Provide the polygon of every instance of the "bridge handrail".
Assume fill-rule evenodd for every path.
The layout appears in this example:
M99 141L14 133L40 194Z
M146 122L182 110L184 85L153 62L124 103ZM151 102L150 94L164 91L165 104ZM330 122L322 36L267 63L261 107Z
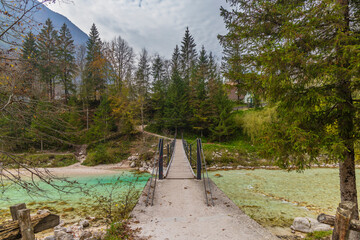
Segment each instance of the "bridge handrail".
M183 138L182 137L183 148L185 152L185 155L188 161L189 166L194 177L196 178L196 174L195 174L191 165L191 154L189 154L188 148L190 145L191 147L191 144L187 144L189 143ZM189 155L189 158L188 156Z
M157 163L159 159L159 158L158 154L161 142L161 138L157 146L156 152L154 156L153 170L152 171L150 180L148 193L147 195L146 206L148 206L149 204L150 193L152 185L153 179L153 177L156 171L156 176L154 181L155 181L154 189L152 195L152 203L151 205L153 205L154 193L155 193L157 174L158 170L155 170L158 165Z
M168 174L170 168L173 160L174 158L175 149L176 143L176 138L177 134L176 132L174 138L170 144L171 159L170 160L167 165L166 172L165 170L164 178L166 178Z
M214 204L212 192L210 181L210 180L207 169L206 161L204 153L202 146L202 142L201 139L199 139L201 152L204 164L203 167L205 170L207 176L209 189L211 199L212 203L212 206L214 206ZM205 191L207 203L208 205L208 199L207 194L205 181L204 172L203 173L203 177L205 189Z

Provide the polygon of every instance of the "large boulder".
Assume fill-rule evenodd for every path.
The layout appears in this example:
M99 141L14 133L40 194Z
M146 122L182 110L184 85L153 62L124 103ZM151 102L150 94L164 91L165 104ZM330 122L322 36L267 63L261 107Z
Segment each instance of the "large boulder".
M293 222L292 226L291 227L292 230L301 232L308 233L318 231L329 231L333 229L328 225L324 224L323 224L319 222L315 219L306 217L296 217Z

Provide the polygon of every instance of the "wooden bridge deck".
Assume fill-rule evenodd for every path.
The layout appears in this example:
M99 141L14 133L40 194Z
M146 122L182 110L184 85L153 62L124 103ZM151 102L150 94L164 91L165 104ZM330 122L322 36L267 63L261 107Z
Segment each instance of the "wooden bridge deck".
M146 194L148 190L149 184L145 187L142 195L132 213L132 220L131 227L135 229L140 228L140 237L149 237L149 239L171 240L176 239L205 239L209 240L230 239L259 240L278 239L267 230L246 215L212 182L213 195L215 206L211 207L206 205L206 203L203 180L195 180L187 162L181 141L177 139L175 150L175 155L168 176L165 180L158 180L155 193L154 201L154 205L146 207Z
M182 142L181 140L177 140L174 154L174 158L168 173L167 179L193 179L194 177L193 173L192 172L183 147Z

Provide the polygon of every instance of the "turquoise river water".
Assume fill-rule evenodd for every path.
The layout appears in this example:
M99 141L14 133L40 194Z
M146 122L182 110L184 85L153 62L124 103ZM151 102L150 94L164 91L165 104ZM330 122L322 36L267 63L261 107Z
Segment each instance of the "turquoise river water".
M260 223L266 226L290 226L294 218L301 216L316 217L320 213L334 214L340 201L338 169L317 168L308 170L301 173L278 170L238 170L209 172L210 176L221 190L246 213ZM86 184L85 190L71 194L60 194L53 190L48 189L47 196L30 196L20 189L11 187L0 197L0 218L9 217L9 206L18 203L24 202L33 210L44 208L60 214L64 218L71 218L75 216L82 216L91 215L95 209L91 205L96 197L102 195L108 195L114 185L117 184L116 191L120 192L126 192L130 183L135 183L134 187L141 192L149 177L149 174L137 174L136 172L122 171L113 175L93 176L84 176L68 179L75 180L81 184ZM360 186L360 178L358 177L358 186ZM120 181L116 180L120 175ZM356 170L359 175L360 170Z

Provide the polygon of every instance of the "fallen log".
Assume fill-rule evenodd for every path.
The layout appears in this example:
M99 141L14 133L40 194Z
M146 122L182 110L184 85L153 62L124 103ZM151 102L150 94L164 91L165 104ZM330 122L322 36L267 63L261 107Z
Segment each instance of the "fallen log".
M319 215L317 219L320 223L322 223L332 226L336 225L335 224L335 216L323 214L323 213ZM350 230L359 231L360 231L360 220L352 219L350 222Z
M43 231L54 227L60 224L60 217L57 215L49 213L44 213L44 214L33 216L31 219L31 224L34 230L34 233L42 232ZM20 239L21 237L21 233L18 221L10 221L2 224L0 224L0 239L5 240L11 240Z

